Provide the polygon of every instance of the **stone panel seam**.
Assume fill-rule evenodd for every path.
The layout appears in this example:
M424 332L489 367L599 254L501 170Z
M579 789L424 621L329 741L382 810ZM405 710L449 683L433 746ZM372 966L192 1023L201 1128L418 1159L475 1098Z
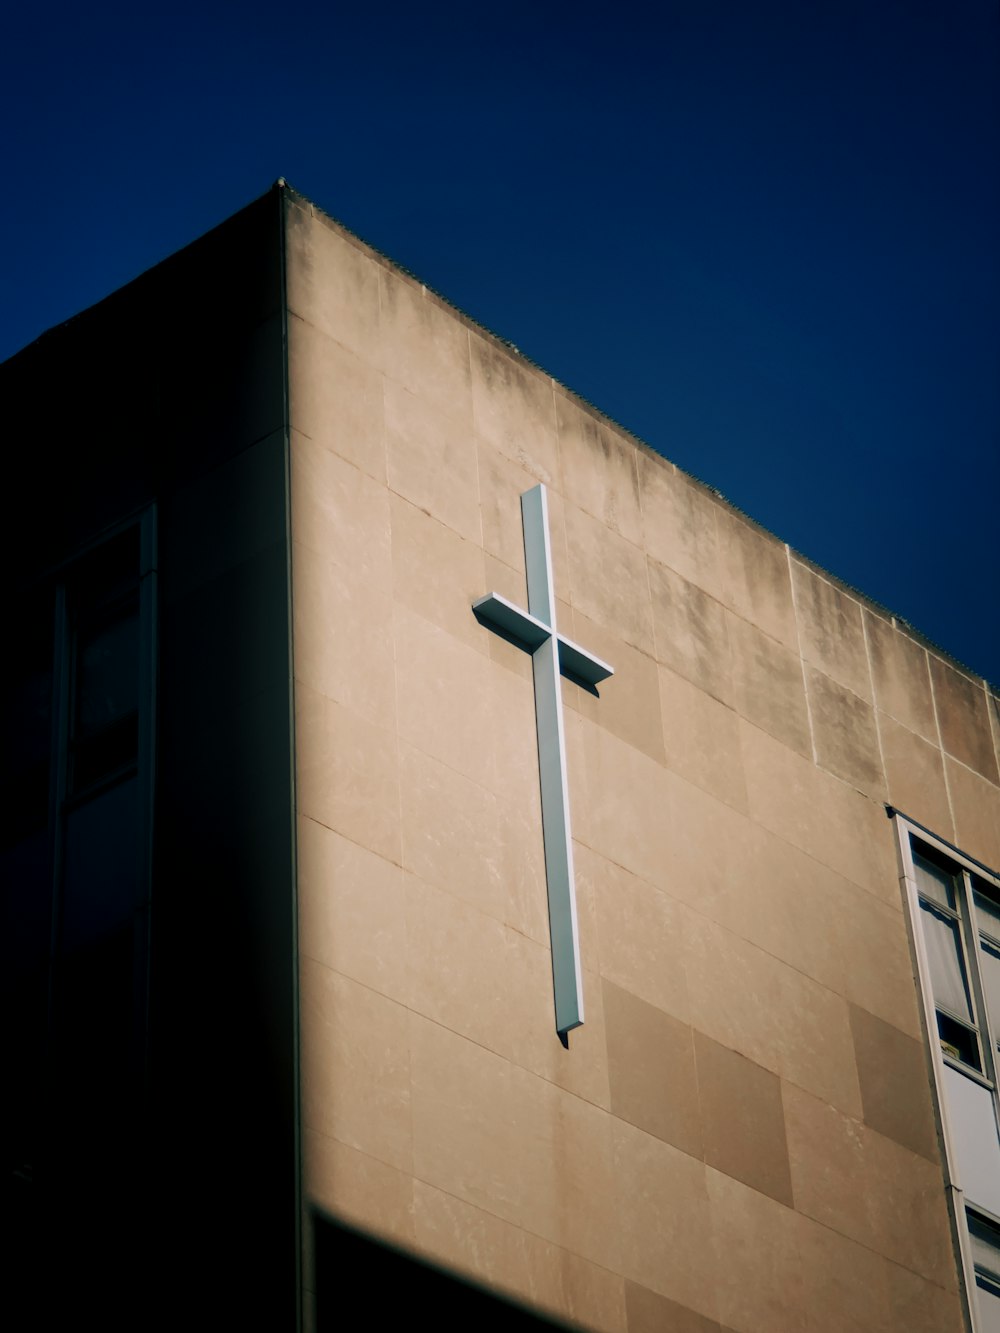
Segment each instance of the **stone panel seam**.
M618 1279L628 1280L621 1271L606 1267L585 1255L549 1238L541 1233L470 1201L446 1189L440 1184L414 1172L412 1178L414 1182L424 1185L442 1195L455 1201L464 1207L472 1209L534 1239L551 1246L559 1252L571 1255L590 1266ZM495 1289L515 1293L524 1300L524 1293L512 1287L505 1287L500 1284L487 1283ZM553 1310L552 1306L544 1306L535 1301L535 1309Z
M942 768L948 805L952 828L957 836L957 827L951 782L949 778L948 765L945 761L946 751L944 746L933 672L930 668L930 657L925 648L924 652L938 743L938 749L942 759Z
M608 1107L585 1096L539 1073L512 1057L502 1053L471 1036L452 1027L438 1019L380 990L366 982L360 980L321 960L308 953L303 955L308 958L313 966L321 968L352 985L366 991L400 1010L434 1026L462 1041L466 1042L495 1059L501 1061L512 1069L536 1079L541 1083L553 1088L559 1092L611 1118L613 1114ZM805 1088L800 1090L812 1096L818 1095ZM484 916L489 915L472 906L471 910L479 912ZM401 1169L394 1163L386 1161L387 1165L394 1166L397 1171ZM308 1128L320 1132L317 1127L307 1123ZM409 1041L407 1041L408 1060L411 1054ZM410 1082L412 1090L412 1065ZM344 1142L346 1146L353 1147L354 1145ZM496 921L498 919L491 917L488 919ZM367 1154L375 1157L374 1153ZM622 1123L630 1123L623 1120ZM612 1117L618 1119L623 1117ZM680 1148L675 1150L681 1152ZM692 1158L697 1161L701 1159ZM592 975L599 975L592 972ZM441 892L446 892L442 888ZM537 940L532 942L537 944ZM359 1149L358 1151L368 1151Z
M946 751L946 758L951 763L971 774L995 790L1000 791L1000 787L989 778L985 777L979 770L972 767L967 763Z
M314 814L307 814L300 809L297 813L299 818L307 819L330 832L342 838L353 846L384 861L388 864L396 867L401 870L406 871L406 867L399 861L394 860L380 852L376 851L363 842L359 842L349 834L325 822Z
M944 1287L928 1276L926 1272L916 1269L854 1235L827 1222L807 1211L796 1202L792 1210L797 1212L814 1224L822 1227L907 1272L915 1274L930 1284L949 1292L956 1289ZM823 1104L840 1116L849 1120L866 1134L892 1146L892 1150L905 1153L919 1162L925 1167L932 1168L937 1164L907 1148L860 1119L829 1103ZM947 1209L950 1187L942 1179L941 1194ZM818 1101L824 1101L806 1089L800 1089ZM798 1086L782 1077L782 1081L792 1087ZM773 1200L781 1207L788 1207L779 1201ZM795 1193L793 1180L793 1198Z
M479 528L479 543L482 549L484 561L484 569L487 555L483 517L482 477L480 463L480 454L475 423L474 396L472 392L472 368L473 358L471 340L471 332L467 327L466 332L466 340L470 369L470 395L472 399L469 424L470 430L470 446L474 456L476 483L477 509Z
M871 646L868 628L867 617L862 606L861 611L862 630L871 696L879 756L879 761L887 795L889 791L888 775L879 719L879 708L877 699Z
M809 691L805 673L805 665L802 647L800 621L791 548L786 542L784 545L788 570L799 663L805 701L810 744L814 766L820 767L818 757Z
M983 678L982 683L986 699L986 707L993 743L998 773L1000 773L1000 699L993 691L987 681Z
M757 824L773 837L827 870L836 874L875 902L880 903L889 910L893 910L875 891L856 881L835 866L833 866L816 856L807 849L793 842L782 834L757 820L746 812L723 801L712 793L708 792L672 770L668 770L677 780L685 783L702 793L710 796L738 814L749 819L753 823ZM658 892L662 892L673 902L681 903L682 905L689 906L683 899L676 898L666 890L646 879L634 870L611 857L606 851L599 847L592 845L583 834L573 833L574 841L580 843L594 853L618 868L648 884ZM873 799L859 792L834 774L828 773L825 769L819 770L835 781L839 782L856 795L861 795L867 800ZM879 802L872 802L878 805L880 809L884 809L884 804ZM623 740L622 744L629 744ZM698 911L694 907L691 911ZM641 754L645 752L636 751Z

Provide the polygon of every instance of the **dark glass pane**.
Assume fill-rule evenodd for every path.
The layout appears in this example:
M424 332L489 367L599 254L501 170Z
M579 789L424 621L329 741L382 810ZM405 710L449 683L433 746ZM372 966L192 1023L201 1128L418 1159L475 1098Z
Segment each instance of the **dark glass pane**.
M52 912L52 887L49 824L52 735L54 594L51 587L34 591L27 599L7 606L4 647L0 659L0 964L0 1050L4 1059L0 1100L0 1147L6 1194L14 1213L8 1223L7 1272L18 1262L18 1249L11 1246L10 1230L25 1236L38 1188L47 1030Z
M918 891L923 896L956 911L954 875L913 849L913 861Z
M0 973L5 981L15 979L47 965L50 951L52 898L51 867L47 834L43 830L0 851Z
M138 733L140 634L139 629L139 529L133 528L93 550L75 564L66 586L72 631L72 661L69 790L73 795L136 760Z
M137 598L131 597L113 611L95 620L85 620L77 626L74 691L71 791L77 792L136 759L138 738L139 619Z
M0 846L8 847L47 828L50 792L50 768L46 761L18 774L5 775L0 803L3 807L0 819Z
M30 607L14 608L11 620L11 630L3 656L3 670L0 679L0 752L3 756L3 780L0 789L0 845L8 846L46 827L48 818L53 686L52 656L53 598L51 591L39 595Z
M129 920L138 904L138 782L134 777L120 782L67 811L65 830L64 871L60 949L64 953L77 949Z
M106 776L114 773L136 760L138 745L138 713L132 713L97 734L83 739L75 744L73 756L73 778L72 789L74 793L82 791Z
M71 595L74 606L81 608L91 608L108 604L119 598L137 583L140 554L140 529L135 526L96 547L74 564L70 580Z
M44 1100L47 1023L48 974L47 970L12 988L5 988L3 1019L0 1028L4 1054L4 1096L0 1117L2 1141L2 1165L15 1212L29 1208L37 1197L44 1137ZM9 1249L4 1257L10 1259Z
M975 1266L979 1270L1000 1280L1000 1234L995 1227L976 1214L969 1212L967 1216Z
M3 1168L15 1191L30 1199L35 1170L41 1114L40 1109L46 1041L52 895L47 835L44 831L0 853L0 884L3 888L0 927L0 1048L3 1052L4 1087L2 1112Z
M137 605L134 601L122 608L120 614L107 621L80 625L77 639L75 734L76 738L92 735L115 723L138 707L138 664L139 630Z
M981 1063L978 1040L975 1030L938 1010L936 1017L939 1035L943 1051L954 1059L981 1072Z
M135 1077L136 939L132 921L80 948L59 963L54 975L54 1004L52 1062L52 1086L58 1150L68 1168L79 1169L92 1154L112 1153L107 1164L111 1170L122 1145L117 1143L130 1116L129 1095Z

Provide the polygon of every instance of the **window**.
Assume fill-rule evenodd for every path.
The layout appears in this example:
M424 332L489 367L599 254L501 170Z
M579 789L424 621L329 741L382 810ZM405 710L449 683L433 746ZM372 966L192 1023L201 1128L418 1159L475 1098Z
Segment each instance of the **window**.
M921 913L920 920L929 967L938 1034L943 1052L951 1060L977 1072L984 1072L984 1041L989 1042L990 1016L986 1002L989 997L995 1017L1000 1020L1000 909L996 888L916 839L911 839L912 862ZM966 922L972 917L979 928L978 938L967 939ZM979 959L979 976L971 950ZM977 992L984 998L977 1003Z
M951 1200L976 1333L1000 1333L1000 986L1000 876L898 815L900 846L928 1032L936 1041L934 1072L944 1133Z
M972 1210L968 1210L967 1217L976 1286L976 1306L980 1333L1000 1333L1000 1229L994 1223Z
M145 1057L152 762L154 584L151 512L119 530L26 591L11 612L13 628L0 698L0 722L6 759L0 816L0 876L3 882L0 958L6 1026L4 1046L9 1076L3 1135L10 1169L26 1190L69 1179L65 1166L88 1153L114 1152L141 1096Z

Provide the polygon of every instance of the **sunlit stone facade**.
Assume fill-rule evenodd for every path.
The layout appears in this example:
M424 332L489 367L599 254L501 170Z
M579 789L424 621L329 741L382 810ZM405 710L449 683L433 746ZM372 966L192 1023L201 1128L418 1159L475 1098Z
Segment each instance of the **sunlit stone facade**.
M214 244L191 289L194 353L145 370L157 404L199 385L194 412L169 402L150 437L131 425L93 467L94 485L61 502L75 543L134 507L156 506L160 535L160 771L152 893L154 958L158 893L167 925L150 995L178 993L173 957L194 968L196 1012L216 1036L193 1038L237 1231L220 1285L247 1283L250 1261L278 1307L326 1328L355 1270L330 1267L338 1245L371 1237L562 1321L609 1333L959 1333L968 1317L961 1276L961 1196L944 1161L934 1072L941 1059L920 992L893 808L987 867L1000 867L998 700L988 687L617 426L284 186L121 296L154 309ZM586 1022L563 1045L555 1034L531 660L475 618L471 604L490 590L527 606L519 496L542 481L547 489L559 629L616 668L595 693L562 681ZM261 301L244 309L215 380L216 313L240 291L240 266L225 269L233 235L259 261ZM171 886L209 884L206 853L230 887L206 917L210 939L192 962ZM150 1155L159 1159L181 1044L167 1006L169 1076L156 1083ZM243 1241L256 1228L254 1169L267 1161L268 1244ZM63 343L110 319L103 305L66 328ZM369 1249L370 1278L393 1251ZM213 847L213 809L225 836Z

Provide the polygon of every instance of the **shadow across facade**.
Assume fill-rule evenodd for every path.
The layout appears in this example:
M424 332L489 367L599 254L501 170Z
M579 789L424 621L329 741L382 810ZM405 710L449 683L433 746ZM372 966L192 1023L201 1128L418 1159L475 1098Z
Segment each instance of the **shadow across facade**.
M3 949L7 1219L14 1241L8 1295L26 1328L94 1317L101 1327L231 1324L290 1328L295 1321L297 1204L293 856L281 224L278 191L92 309L47 334L0 368L0 388L7 416L7 489L20 519L4 529L9 640L4 665Z

